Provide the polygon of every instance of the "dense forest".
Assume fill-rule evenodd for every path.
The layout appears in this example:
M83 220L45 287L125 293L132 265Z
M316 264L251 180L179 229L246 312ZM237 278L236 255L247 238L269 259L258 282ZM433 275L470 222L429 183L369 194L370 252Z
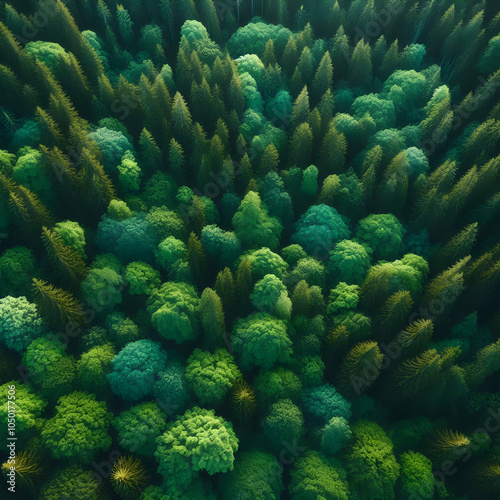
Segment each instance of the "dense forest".
M0 406L2 482L0 498L55 500L433 500L494 500L500 497L500 7L496 0L72 0L11 0L0 3Z

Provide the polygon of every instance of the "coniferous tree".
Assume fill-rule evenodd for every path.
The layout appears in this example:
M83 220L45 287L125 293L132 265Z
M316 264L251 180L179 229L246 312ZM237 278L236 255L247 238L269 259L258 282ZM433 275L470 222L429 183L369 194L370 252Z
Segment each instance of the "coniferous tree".
M181 145L173 138L172 138L170 142L169 159L170 171L174 179L182 185L184 178L184 172L183 168L185 163L184 151Z
M340 26L337 31L333 39L332 46L332 50L331 54L333 66L338 77L339 78L344 78L347 74L348 63L351 59L351 51L349 38L346 34L343 26Z
M355 345L344 357L341 367L339 378L341 384L345 391L351 394L359 395L372 385L378 377L380 373L380 369L382 365L383 355L377 343L372 341L367 341Z
M236 304L236 293L234 279L231 270L227 267L218 273L215 282L214 289L223 304L224 315L228 323L230 323L234 316L234 308Z
M123 7L123 5L116 5L117 13L117 20L119 32L122 40L125 45L129 45L133 39L133 22L130 17L128 10Z
M71 248L63 243L60 237L53 231L43 226L42 231L42 240L51 264L59 271L64 278L68 279L72 282L81 280L85 275L87 270L84 262L80 255Z
M306 85L302 90L295 101L293 108L291 119L291 125L296 127L301 124L308 121L310 112L309 101L309 95L308 90Z
M237 297L240 305L240 309L244 309L246 305L249 301L250 294L252 290L252 276L251 263L248 258L243 258L240 262L238 266L236 278L236 285L235 283Z
M313 82L313 92L317 99L325 94L329 90L331 90L331 86L333 82L333 67L331 58L330 53L326 51L317 69Z
M187 258L194 276L197 282L203 281L206 274L206 259L204 251L201 243L199 239L194 232L191 232L188 240L187 247Z
M400 291L390 296L382 307L379 316L379 323L378 327L380 338L389 338L404 325L412 308L413 302L409 291Z
M33 287L35 294L35 301L46 318L57 327L63 327L69 323L74 326L83 324L85 320L85 314L82 306L71 293L55 287L45 281L33 278Z
M355 86L359 86L367 88L371 86L372 78L371 48L368 42L366 44L362 38L354 48L348 69L348 80Z
M284 50L283 55L281 62L281 65L290 78L293 74L298 62L298 57L299 57L296 43L295 39L292 34L289 38Z
M339 133L332 121L326 134L322 142L320 150L319 162L318 162L322 176L325 177L331 174L339 174L344 172L344 167L347 148L347 143L344 134Z
M478 223L474 223L467 226L461 231L448 241L448 242L444 247L440 249L436 257L436 261L439 267L442 268L449 266L469 255L474 246L477 237L478 231L477 229Z
M302 168L310 164L312 156L313 140L313 135L310 127L308 123L301 123L296 129L290 141L290 151L289 162L291 165L295 165Z
M151 172L155 172L161 164L162 158L162 153L151 133L145 128L144 128L140 134L139 143L141 150L142 158L147 170Z
M179 143L181 143L184 147L190 144L192 133L192 121L191 114L188 107L181 94L177 92L174 97L172 105L172 117L174 129L174 134Z
M201 321L205 336L205 345L212 351L219 347L226 347L226 329L222 302L217 293L210 288L205 288L201 295L200 304L200 313Z

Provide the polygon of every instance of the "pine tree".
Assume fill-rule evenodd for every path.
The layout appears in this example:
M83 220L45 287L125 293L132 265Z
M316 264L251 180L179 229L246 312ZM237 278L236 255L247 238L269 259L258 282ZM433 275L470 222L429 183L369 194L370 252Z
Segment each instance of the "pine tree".
M19 110L22 99L22 85L20 81L12 70L6 66L0 64L0 87L2 90L2 95L0 98L0 103L5 105L10 104L14 110Z
M444 198L446 206L446 210L444 213L440 214L442 219L446 219L449 223L455 220L458 215L469 199L470 194L474 192L479 179L477 166L475 166L468 170L455 184L452 189Z
M322 133L325 134L333 116L334 108L334 100L332 90L328 89L323 95L318 103L317 107L320 113L322 126Z
M195 195L193 198L193 203L190 212L190 225L192 229L195 233L197 235L201 234L201 230L207 225L206 219L205 212L203 205L198 196Z
M466 455L470 455L470 447L471 443L470 439L460 432L455 432L447 429L434 431L429 437L427 447L426 454L438 463L442 463L446 462L452 464Z
M76 170L67 157L61 150L56 147L50 149L44 145L40 145L40 149L52 174L52 177L56 179L66 193L69 195L74 193L77 187L78 181L78 176Z
M383 179L379 185L377 191L377 205L382 212L386 212L390 211L397 214L401 212L406 203L408 187L408 160L405 150L396 156L391 162L384 173Z
M331 174L339 174L344 173L344 169L347 147L347 143L343 134L339 133L332 121L321 145L318 165L320 170L321 176L325 177Z
M296 38L297 42L297 46L299 51L303 51L304 48L312 48L314 44L314 33L311 25L308 21L304 28L298 35Z
M426 118L420 123L420 128L424 137L430 137L439 144L443 142L447 138L452 126L453 117L453 113L450 109L450 104L451 100L447 86L443 91L443 97L436 94L426 107Z
M386 339L390 337L404 325L412 308L413 302L409 291L400 291L393 294L387 299L380 312L378 329L380 337Z
M186 94L191 88L192 83L194 80L194 76L189 55L185 52L182 46L182 40L181 45L179 49L177 54L176 69L175 73L176 75L176 87Z
M59 236L53 231L44 226L42 229L42 240L51 264L60 272L63 277L71 282L80 281L85 275L87 271L85 263L79 254L70 247L64 244Z
M385 55L383 59L382 64L380 70L380 74L383 79L387 78L396 70L399 63L400 58L397 38L390 46Z
M141 149L141 153L142 159L147 170L152 173L158 170L162 162L162 153L151 133L145 128L144 128L140 134L139 143Z
M271 38L266 44L264 52L261 59L265 67L269 65L273 66L277 63L274 51L274 44Z
M278 170L279 160L279 154L276 148L272 142L270 145L266 147L260 161L260 170L259 172L260 176L263 176L270 172L274 172Z
M242 379L234 384L231 400L232 399L233 408L236 415L240 420L247 420L254 412L256 404L255 391L247 382ZM284 2L284 0L280 0L280 2Z
M64 93L61 91L56 94L51 94L49 101L49 113L58 125L63 134L67 134L71 126L79 127L83 127L83 122L74 108L72 103Z
M123 5L117 5L117 19L118 27L122 42L127 46L132 43L133 37L133 23L130 17L128 10L124 9Z
M295 97L299 95L305 84L304 78L303 78L299 69L298 65L293 72L293 75L290 83L290 87L291 95Z
M377 176L376 167L373 163L364 173L361 179L363 194L367 207L371 208L375 192L376 182Z
M311 161L313 142L313 137L311 129L308 123L301 123L296 129L290 141L290 152L289 161L290 165L295 165L301 168L303 168L309 165Z
M83 111L90 102L90 86L87 78L83 71L80 63L72 53L69 52L67 60L62 58L61 59L64 63L66 68L61 77L61 83L68 92L73 102L78 105L78 108Z
M253 173L251 163L248 154L245 152L237 168L237 172L235 180L236 185L238 193L242 194L247 192L247 188L249 183L253 176Z
M215 6L213 0L200 0L199 4L199 8L200 18L203 24L207 29L212 38L216 41L221 41L221 34L219 20Z
M45 111L39 107L37 107L36 112L36 118L39 125L40 125L42 136L44 143L50 146L57 146L62 147L64 144L64 136L61 130L58 125L52 117Z
M191 70L193 75L193 79L197 84L201 84L204 77L206 80L205 74L205 70L196 50L193 50L190 55Z
M326 177L323 182L322 188L318 197L318 202L319 204L323 203L334 207L334 202L339 194L341 188L339 176L333 174Z
M181 94L177 92L174 97L172 107L172 117L174 128L174 134L176 139L185 147L189 145L192 137L192 121L190 111Z
M411 357L415 356L421 352L424 351L433 334L434 328L433 322L428 319L420 319L412 323L408 326L397 336L395 341L401 350L401 355L405 357Z
M207 184L213 181L214 177L221 169L225 156L224 148L221 140L217 134L212 137L209 153L202 157L202 163L198 175L198 186L202 192Z
M81 187L83 197L89 206L94 210L101 210L107 207L110 201L116 196L114 188L111 181L101 165L90 151L84 147L81 152L80 160L79 183Z
M325 345L329 350L331 354L331 361L330 366L336 368L341 360L343 360L348 349L350 343L349 332L345 325L337 325L334 329L330 331L326 337Z
M172 0L159 0L159 7L160 15L165 24L169 27L170 37L171 35L172 42L174 42L174 33L173 29L174 25L174 11L172 3Z
M477 222L467 226L461 231L448 241L448 243L442 248L441 248L436 257L436 262L439 269L449 266L470 254L476 240L478 232L478 223Z
M440 375L441 370L440 361L440 356L435 349L429 350L413 358L404 361L397 367L392 376L392 382L391 395L396 398L403 400L411 399L417 395L423 390L437 380Z
M430 31L427 37L430 49L433 50L439 47L443 47L443 42L450 36L456 24L455 13L455 6L453 3L445 12L440 18L435 25Z
M182 185L184 181L185 175L183 167L185 163L184 151L181 145L173 138L172 138L170 142L169 161L170 168L170 172L173 177L178 183Z
M442 318L450 309L464 289L464 272L467 264L471 259L470 254L456 263L451 267L442 272L429 282L425 290L423 301L423 306L428 308L431 304L434 310L440 310L440 316L435 321Z
M301 315L308 316L310 309L310 288L305 280L301 280L296 286L292 294L291 298L293 307L292 308L294 315Z
M69 324L73 326L82 325L85 321L85 314L82 306L72 294L42 280L33 278L33 287L35 295L35 301L43 315L46 318L55 326L59 328Z
M479 125L473 132L462 149L461 159L464 163L471 162L469 163L480 164L490 159L496 147L500 140L500 121L496 120L486 120Z
M215 135L217 135L221 142L224 152L229 151L229 130L226 124L223 119L219 117L217 120L215 130Z
M299 59L297 66L297 68L306 86L307 85L311 85L314 74L314 63L310 48L306 46L303 50Z
M236 282L236 290L237 300L240 308L240 312L244 310L246 305L249 304L249 298L252 291L253 285L252 278L251 261L247 258L242 258L239 264L237 269Z
M201 295L200 304L199 308L201 321L204 333L205 344L209 350L214 351L217 347L226 347L226 328L222 302L217 293L210 288L205 288Z
M318 148L319 144L319 140L321 136L322 128L322 122L320 113L317 107L315 107L310 114L309 117L308 123L311 129L313 136L313 147L315 152Z
M295 101L292 112L291 120L291 124L294 128L301 124L308 121L310 112L309 101L309 96L307 86L304 86L302 90L299 95Z
M236 294L235 285L232 273L230 269L226 267L226 268L218 273L216 279L214 288L223 305L224 315L227 320L228 324L231 324L233 318L236 304Z
M366 43L361 39L354 49L348 68L348 78L352 85L367 88L371 87L372 78L371 48L368 42Z
M313 93L317 100L322 96L329 90L330 90L333 82L333 67L331 58L330 53L326 51L317 69L313 82Z
M379 376L383 359L383 355L377 343L372 341L367 341L355 345L347 354L344 358L341 367L339 378L340 383L346 393L359 395L372 385Z
M191 232L188 240L187 247L187 257L194 277L197 282L203 281L205 277L206 273L206 259L204 251L201 243L199 239L194 232Z
M6 191L9 209L13 216L15 221L22 227L29 230L38 231L45 225L51 226L53 223L53 217L49 211L38 198L36 195L22 185L16 185L11 179L7 178L4 174L0 173L0 189Z
M382 64L385 55L387 51L387 43L384 35L381 35L376 41L372 50L372 67L375 74L378 74L378 71Z
M331 55L333 65L338 79L344 78L347 74L348 63L351 59L349 39L344 30L344 26L340 26L337 31L333 39Z
M191 159L190 163L190 167L192 172L197 172L200 166L203 154L207 152L210 143L207 139L206 134L201 124L195 122L193 129L193 144L190 153Z
M240 117L245 109L245 99L239 75L234 74L231 80L229 90L228 101L230 108L234 108Z
M290 35L283 54L281 62L281 66L285 71L289 77L292 76L298 62L298 56L299 58L297 47L294 36Z

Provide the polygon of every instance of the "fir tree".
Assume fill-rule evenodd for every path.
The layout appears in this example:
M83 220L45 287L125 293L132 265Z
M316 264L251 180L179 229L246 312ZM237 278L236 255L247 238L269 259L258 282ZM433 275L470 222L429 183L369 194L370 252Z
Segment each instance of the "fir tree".
M82 325L85 320L85 314L82 306L71 293L55 287L45 281L33 278L33 287L35 294L35 301L45 317L57 327L63 327L68 324L75 325Z
M72 282L81 280L87 272L85 263L79 254L71 248L63 243L60 237L53 231L43 226L42 231L42 240L51 264L59 271L64 278L68 279Z

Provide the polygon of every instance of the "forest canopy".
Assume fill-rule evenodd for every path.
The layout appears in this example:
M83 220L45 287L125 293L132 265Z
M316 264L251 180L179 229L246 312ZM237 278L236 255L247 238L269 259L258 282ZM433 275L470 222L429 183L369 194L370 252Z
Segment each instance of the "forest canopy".
M0 435L15 446L1 457L6 488L23 499L162 500L485 500L500 495L500 5L492 0L113 0L12 0L0 3Z

